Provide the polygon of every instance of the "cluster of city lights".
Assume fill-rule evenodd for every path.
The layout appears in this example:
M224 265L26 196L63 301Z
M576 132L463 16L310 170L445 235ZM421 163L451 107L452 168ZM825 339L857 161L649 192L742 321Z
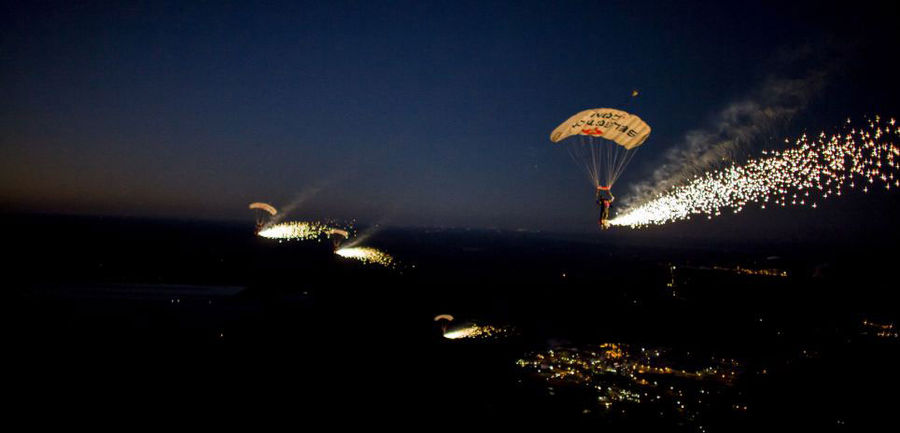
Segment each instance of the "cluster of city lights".
M335 254L341 257L358 260L366 264L377 264L386 267L392 267L396 265L396 262L392 256L385 252L371 247L349 247L347 248L341 248L335 251Z
M817 136L802 135L789 150L763 152L763 157L749 160L745 165L734 165L698 176L657 196L649 201L627 210L609 222L613 225L636 228L688 219L694 216L716 217L727 211L738 213L748 206L755 205L764 209L768 206L809 206L816 209L818 200L841 196L846 190L857 189L866 193L872 188L879 187L889 189L900 186L900 179L896 178L900 148L895 142L900 134L894 119L886 120L876 116L861 127L854 127L849 119L841 132L831 135L822 132Z
M900 333L893 323L881 323L868 320L863 320L862 324L863 330L863 334L883 338L900 338Z
M746 275L776 277L784 278L789 276L788 272L780 269L770 268L760 268L762 269L749 268L738 266L734 268L718 266L713 266L712 270L723 271L737 274Z
M689 422L700 421L701 413L731 395L730 386L737 377L740 365L737 361L727 358L709 358L706 368L678 368L672 363L676 360L665 350L644 348L636 349L624 344L607 343L583 348L557 348L529 354L515 363L545 381L552 396L556 391L554 385L571 384L592 389L601 408L609 410L616 406L624 413L630 405L640 405L654 408L662 416L673 414ZM679 359L686 364L697 365L697 361L688 354ZM748 406L741 404L732 404L741 411L746 411Z

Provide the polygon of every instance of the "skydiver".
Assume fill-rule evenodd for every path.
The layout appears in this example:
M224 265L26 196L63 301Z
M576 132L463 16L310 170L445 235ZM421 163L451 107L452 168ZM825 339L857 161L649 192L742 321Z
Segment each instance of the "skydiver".
M596 193L596 204L601 207L601 214L598 223L601 229L605 230L609 228L609 209L615 197L611 194L610 187L597 186Z

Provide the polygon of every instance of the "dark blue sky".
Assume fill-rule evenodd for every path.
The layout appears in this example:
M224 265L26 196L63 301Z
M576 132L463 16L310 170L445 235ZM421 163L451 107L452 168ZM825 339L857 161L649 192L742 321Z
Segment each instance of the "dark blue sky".
M73 1L65 2L4 2L0 16L0 198L11 210L229 219L247 218L246 202L260 200L283 207L299 196L311 197L298 207L294 217L331 217L392 224L579 230L593 230L592 191L563 148L550 144L547 134L566 117L585 108L622 105L633 87L643 94L628 107L652 124L654 133L617 186L621 190L652 172L666 148L679 145L686 131L703 127L731 102L752 96L769 77L802 77L812 69L829 69L828 84L783 131L827 128L847 114L896 109L897 88L891 75L896 36L887 24L899 18L895 10L851 8L830 11L798 5L750 5L637 2L245 2L141 2L128 5Z

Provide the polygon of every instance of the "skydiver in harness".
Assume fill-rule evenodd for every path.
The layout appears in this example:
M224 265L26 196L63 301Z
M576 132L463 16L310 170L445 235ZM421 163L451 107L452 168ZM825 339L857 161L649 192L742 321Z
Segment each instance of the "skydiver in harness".
M596 191L596 204L601 207L601 213L598 222L599 227L604 230L609 229L609 211L611 204L615 198L611 193L610 187L606 186L606 187L598 185Z

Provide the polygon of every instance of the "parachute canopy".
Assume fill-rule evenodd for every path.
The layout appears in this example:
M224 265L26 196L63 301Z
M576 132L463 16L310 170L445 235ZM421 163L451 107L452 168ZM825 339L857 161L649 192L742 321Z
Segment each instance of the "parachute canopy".
M349 233L345 230L335 228L331 228L328 232L329 235L339 235L346 239L349 237Z
M273 216L277 214L277 209L269 204L260 202L255 202L250 204L249 205L249 209L257 209L262 210L268 213Z
M622 173L634 154L637 148L645 142L651 131L650 126L639 117L621 110L609 108L596 108L582 111L570 117L551 132L550 140L555 143L565 141L571 156L584 170L596 187L609 188Z
M453 321L454 319L455 318L451 315L447 314L441 314L439 315L434 317L433 321L438 321L442 320Z
M651 131L651 127L639 117L620 110L609 108L600 108L596 109L585 110L574 115L554 129L550 136L551 142L558 142L574 135L580 135L603 138L611 140L627 149L632 149L642 144L648 138Z

